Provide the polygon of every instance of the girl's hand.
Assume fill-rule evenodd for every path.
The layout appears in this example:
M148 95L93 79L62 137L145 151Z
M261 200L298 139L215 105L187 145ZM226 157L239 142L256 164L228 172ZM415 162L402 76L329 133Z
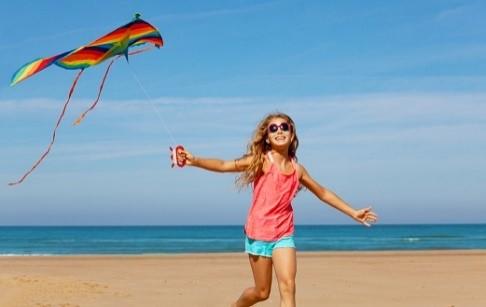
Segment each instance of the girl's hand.
M357 221L362 224L368 227L372 226L371 225L370 223L375 223L379 217L373 212L371 207L367 208L361 209L356 211L352 217Z
M184 149L179 155L178 153L177 160L180 161L185 161L186 165L194 165L195 157L188 151Z

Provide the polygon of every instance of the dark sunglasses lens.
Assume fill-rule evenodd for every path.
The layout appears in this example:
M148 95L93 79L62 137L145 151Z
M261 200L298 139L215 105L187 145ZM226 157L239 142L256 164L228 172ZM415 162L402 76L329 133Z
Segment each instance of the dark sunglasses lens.
M271 124L268 129L271 133L275 133L278 129L278 126L275 124Z
M280 126L281 130L287 132L285 131L289 131L289 124L287 123L281 123Z

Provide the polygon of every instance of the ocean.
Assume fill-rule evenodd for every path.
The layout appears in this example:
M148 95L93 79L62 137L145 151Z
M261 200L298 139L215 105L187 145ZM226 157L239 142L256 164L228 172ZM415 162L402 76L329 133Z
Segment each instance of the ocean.
M239 252L244 251L244 235L242 226L87 226L83 227L73 226L0 226L0 256L31 255L136 254L210 253ZM486 249L486 224L460 224L444 225L376 225L370 228L357 225L348 226L336 225L296 225L295 238L298 251L382 251L427 250Z

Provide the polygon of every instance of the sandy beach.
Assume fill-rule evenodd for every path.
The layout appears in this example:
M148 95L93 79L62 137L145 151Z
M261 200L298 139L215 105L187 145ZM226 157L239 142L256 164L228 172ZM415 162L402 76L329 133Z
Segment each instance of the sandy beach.
M233 254L204 254L137 256L48 256L0 257L0 307L23 306L51 307L95 306L228 306L252 280L246 254L241 253ZM302 252L298 253L297 302L299 306L367 306L482 307L486 306L486 251L428 251L424 252L341 252L312 253ZM270 298L257 306L280 306L277 285L274 281Z

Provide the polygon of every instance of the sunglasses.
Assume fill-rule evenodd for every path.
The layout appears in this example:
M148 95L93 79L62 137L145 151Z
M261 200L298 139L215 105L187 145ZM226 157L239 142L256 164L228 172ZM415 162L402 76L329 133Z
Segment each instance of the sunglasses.
M283 132L287 132L290 131L291 127L288 123L284 122L278 125L276 124L272 124L268 126L268 129L269 133L276 133L279 129Z

